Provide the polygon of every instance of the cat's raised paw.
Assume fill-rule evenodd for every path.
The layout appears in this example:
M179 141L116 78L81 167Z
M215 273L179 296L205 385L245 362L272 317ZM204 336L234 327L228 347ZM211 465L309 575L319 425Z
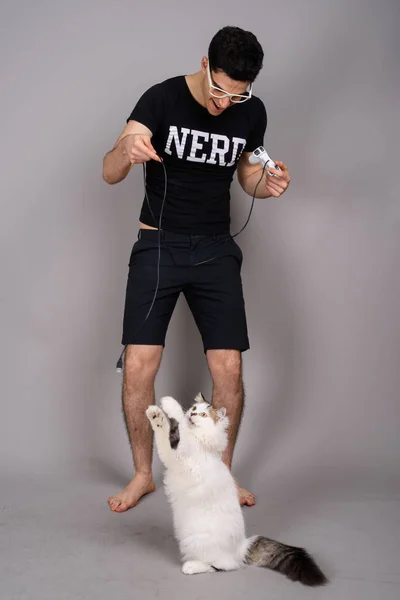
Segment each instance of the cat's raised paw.
M184 413L182 408L180 404L173 398L169 396L166 396L161 399L160 403L163 410L168 417L173 418L179 422L184 417Z
M152 425L153 429L157 427L162 427L166 423L166 419L164 414L160 407L154 405L150 405L146 411L146 415Z

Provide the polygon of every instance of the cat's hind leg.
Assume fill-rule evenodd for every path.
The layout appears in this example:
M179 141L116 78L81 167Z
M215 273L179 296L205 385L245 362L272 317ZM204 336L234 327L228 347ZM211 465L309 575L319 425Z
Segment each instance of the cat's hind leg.
M215 572L215 569L211 566L201 561L195 560L189 560L184 563L182 567L182 573L186 575L190 575L211 572Z
M216 560L214 560L212 564L215 569L219 571L231 571L239 569L240 565L236 559L232 556L228 554L226 555L220 554Z

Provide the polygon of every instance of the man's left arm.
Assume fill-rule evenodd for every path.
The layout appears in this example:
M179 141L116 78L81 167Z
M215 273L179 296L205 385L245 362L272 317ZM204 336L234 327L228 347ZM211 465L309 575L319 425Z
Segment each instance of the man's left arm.
M255 197L261 199L271 197L279 197L285 192L289 185L290 181L290 175L287 166L281 161L274 161L276 165L282 170L271 168L265 169L263 177L258 186ZM241 157L238 162L237 173L239 183L244 191L252 197L256 186L260 179L263 168L259 164L255 165L249 163L250 152L243 152ZM272 173L277 176L270 176L268 171Z

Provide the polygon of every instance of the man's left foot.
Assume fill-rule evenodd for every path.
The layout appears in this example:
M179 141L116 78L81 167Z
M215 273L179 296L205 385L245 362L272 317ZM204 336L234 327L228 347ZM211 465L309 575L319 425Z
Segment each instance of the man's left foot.
M255 504L255 496L251 493L246 490L246 489L238 487L238 492L239 500L241 505L252 506L256 505Z

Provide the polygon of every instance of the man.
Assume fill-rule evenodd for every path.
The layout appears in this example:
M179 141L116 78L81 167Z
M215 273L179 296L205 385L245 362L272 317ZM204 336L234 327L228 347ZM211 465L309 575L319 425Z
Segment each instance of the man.
M126 177L133 165L146 163L146 187L148 198L144 199L140 216L139 238L132 249L126 293L122 343L126 346L123 386L123 409L134 461L135 476L123 491L108 499L111 510L121 513L135 506L139 499L155 489L152 474L152 432L145 414L146 408L154 402L154 381L160 365L167 329L180 292L184 293L202 338L213 385L212 405L217 408L224 406L230 419L229 444L223 460L231 468L233 452L242 414L244 399L241 353L249 348L241 276L242 252L230 235L230 185L236 169L242 189L252 197L262 170L261 166L249 164L249 154L263 143L267 119L263 102L252 94L252 85L262 67L263 51L254 34L235 27L224 27L212 38L207 57L202 58L200 71L190 75L174 77L151 87L140 98L115 146L104 158L103 177L108 184L118 183ZM272 176L266 171L257 189L256 198L279 197L286 189L291 178L284 162L276 161L281 170L270 169ZM254 495L237 486L241 504L254 505ZM162 237L158 292L154 301L157 277L159 235ZM164 205L165 175L167 179L167 190Z

